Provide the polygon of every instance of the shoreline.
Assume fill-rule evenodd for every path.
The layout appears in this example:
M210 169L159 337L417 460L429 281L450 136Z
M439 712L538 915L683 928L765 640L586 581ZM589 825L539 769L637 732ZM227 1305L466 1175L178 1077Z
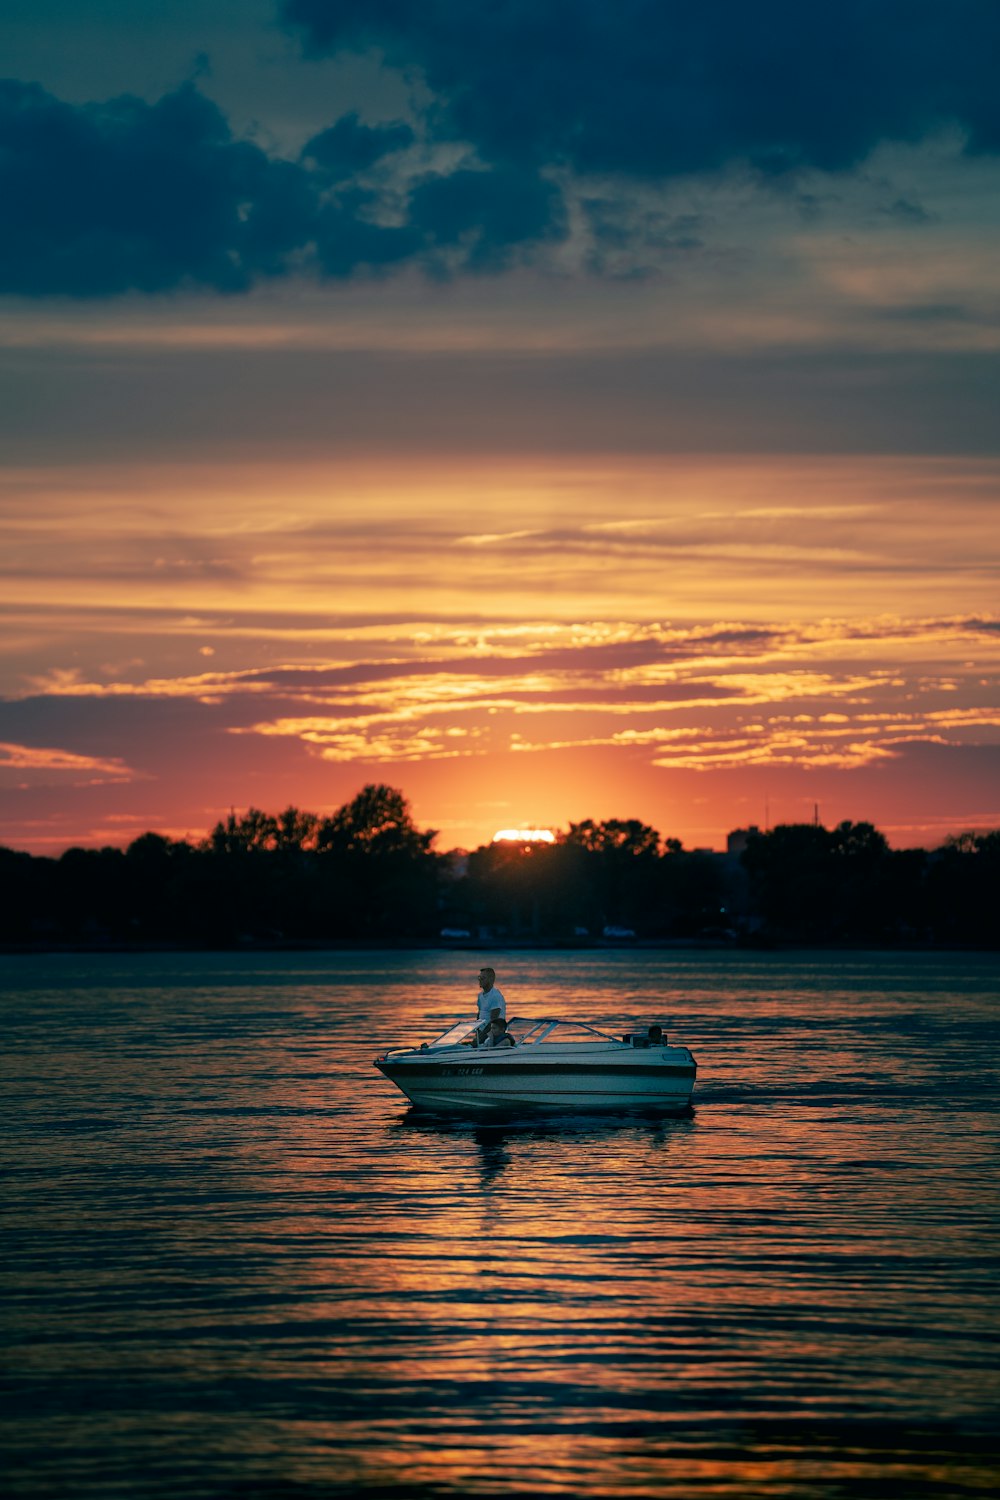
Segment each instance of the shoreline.
M479 941L448 942L425 939L374 940L322 939L222 941L198 944L166 941L132 942L123 941L0 943L0 956L41 956L61 954L195 954L230 953L451 952L479 954L486 950L505 952L696 952L758 954L802 952L817 953L1000 953L1000 945L920 942L873 943L788 940L766 938L730 941L692 938L635 939L629 942L601 940L533 940L490 937Z

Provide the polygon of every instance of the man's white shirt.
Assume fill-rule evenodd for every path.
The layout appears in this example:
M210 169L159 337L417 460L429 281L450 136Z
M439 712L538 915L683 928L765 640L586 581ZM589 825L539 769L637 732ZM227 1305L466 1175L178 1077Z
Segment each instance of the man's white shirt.
M494 984L487 992L480 991L478 998L478 1021L490 1021L493 1010L498 1008L501 1016L506 1019L506 1003L503 994Z

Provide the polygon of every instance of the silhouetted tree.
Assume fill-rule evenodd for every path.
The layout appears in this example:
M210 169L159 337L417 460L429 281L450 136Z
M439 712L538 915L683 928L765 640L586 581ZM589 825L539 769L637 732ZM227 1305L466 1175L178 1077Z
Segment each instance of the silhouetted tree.
M411 856L426 854L436 836L436 831L419 832L413 823L408 802L401 792L384 784L368 784L349 802L320 824L317 836L317 849L337 852L378 856L405 854Z
M741 857L749 876L751 905L769 934L783 941L882 942L913 934L921 906L913 883L921 874L914 860L893 855L884 836L871 823L843 821L831 831L814 824L781 825L769 833L752 835Z
M490 926L516 937L572 939L580 925L595 934L607 923L632 927L642 936L715 937L736 921L784 943L929 942L954 945L1000 945L1000 832L960 835L934 851L892 849L872 823L844 821L831 831L813 824L786 825L750 836L738 869L727 857L691 851L636 819L583 820L551 844L491 844L472 852L464 863L432 852L434 832L417 829L404 794L384 784L369 784L327 818L290 806L276 816L255 808L222 819L199 845L148 831L123 850L70 848L57 860L0 848L0 940L9 943L233 943L246 940L415 940L436 934L444 911L464 925Z
M586 858L579 848L535 842L498 841L481 847L469 854L467 883L469 911L474 922L500 929L516 937L572 937L576 926L584 922L588 897L586 879L583 873Z
M278 832L277 819L251 806L241 818L232 811L227 819L216 824L209 836L208 845L215 854L242 855L262 852L276 847Z
M658 853L659 837L658 831L636 819L621 820L611 819L598 823L588 819L576 824L571 823L562 841L571 844L576 844L590 852L602 854L616 852L633 857Z
M966 833L950 839L929 860L927 878L927 905L928 919L934 939L946 943L1000 945L1000 830L984 834Z
M811 824L779 825L769 832L751 834L741 858L749 876L751 903L770 933L781 939L816 941L830 937L830 907L831 891L830 862L831 840L826 828Z
M124 851L113 847L94 849L71 847L60 857L58 888L63 925L72 936L99 943L131 936L131 892Z
M310 848L315 848L321 820L314 814L302 811L290 805L274 821L274 846L278 851L298 853Z
M689 938L717 938L730 928L732 898L729 888L729 872L721 860L714 855L696 851L684 851L676 840L671 840L672 847L661 859L658 873L662 918L662 930L666 935Z
M589 820L571 825L561 841L586 851L591 872L590 882L595 898L591 921L595 926L622 925L654 932L662 927L663 914L657 879L659 836L658 831L636 819L610 819L599 823Z
M348 803L320 823L315 840L319 858L329 866L325 887L335 905L331 915L344 935L401 936L427 931L436 914L436 859L430 849L437 832L416 829L407 800L400 791L383 784L368 784Z
M0 847L0 940L10 943L43 941L64 935L64 917L58 884L59 867L56 860Z

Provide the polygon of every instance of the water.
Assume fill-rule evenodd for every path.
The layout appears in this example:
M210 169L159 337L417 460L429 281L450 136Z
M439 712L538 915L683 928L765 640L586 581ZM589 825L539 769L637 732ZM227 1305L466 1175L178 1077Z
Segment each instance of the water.
M1 1416L7 1496L88 1499L484 1496L901 1497L984 1496L998 1487L995 1117L999 974L996 959L973 956L757 956L646 953L475 954L73 956L1 958L4 1090L3 1285L6 1392ZM499 1128L422 1119L370 1065L381 1046L428 1037L471 1003L482 958L490 957L514 1011L660 1016L700 1060L693 1115L677 1120L515 1122Z

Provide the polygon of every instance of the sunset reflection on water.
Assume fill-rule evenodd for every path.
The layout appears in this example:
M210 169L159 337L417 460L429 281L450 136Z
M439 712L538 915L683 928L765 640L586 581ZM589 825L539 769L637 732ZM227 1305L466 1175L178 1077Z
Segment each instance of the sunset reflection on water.
M371 1068L375 1051L400 1039L432 1036L470 987L465 954L8 960L5 1066L12 1100L6 1273L15 1384L4 1425L14 1496L276 1496L565 1494L858 1497L986 1495L997 1481L989 1245L997 1208L987 1164L997 1137L988 1075L995 1062L996 964L974 956L815 959L613 953L509 956L501 975L520 1008L603 1016L655 1008L700 1060L694 1111L684 1119L434 1120L413 1109Z

